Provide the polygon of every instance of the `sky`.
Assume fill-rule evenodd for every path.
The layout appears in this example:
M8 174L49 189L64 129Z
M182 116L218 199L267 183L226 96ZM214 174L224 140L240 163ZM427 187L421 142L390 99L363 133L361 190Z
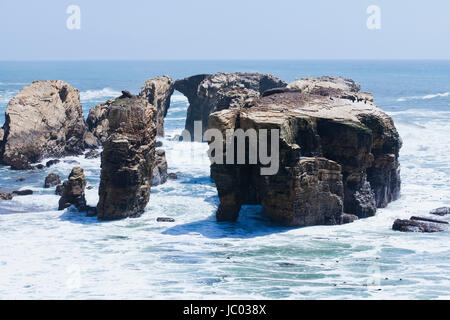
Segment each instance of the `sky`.
M20 0L0 0L0 60L204 60L329 59L450 59L450 0L317 0L313 1L287 0L158 0L129 0L125 1L109 0L42 0L38 1ZM70 29L66 26L69 15L66 10L71 4L80 7L80 29ZM368 29L367 21L371 15L366 12L371 4L380 8L380 29Z

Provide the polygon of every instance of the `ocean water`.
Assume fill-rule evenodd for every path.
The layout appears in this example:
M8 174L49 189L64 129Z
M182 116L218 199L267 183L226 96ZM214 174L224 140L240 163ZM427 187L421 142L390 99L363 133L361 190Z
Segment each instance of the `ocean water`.
M151 199L143 217L112 222L101 222L72 210L57 211L58 199L53 189L43 189L43 182L46 175L54 171L66 179L73 165L82 165L92 190L87 190L88 203L94 206L97 202L100 167L100 159L87 160L82 157L65 157L60 164L42 171L17 172L0 165L0 184L3 190L32 189L35 194L0 202L0 299L101 299L105 298L146 299L437 299L450 298L450 233L412 234L391 231L394 219L427 214L432 209L450 204L450 61L167 61L163 62L0 62L0 123L4 122L4 112L8 102L21 88L37 79L61 79L79 89L85 114L92 106L118 95L123 88L136 93L147 78L167 74L176 79L196 74L223 71L254 71L273 74L288 81L307 76L335 75L349 77L360 83L363 91L372 92L378 105L393 117L404 143L401 153L402 190L401 199L378 211L376 216L343 226L319 226L303 228L283 228L273 225L260 215L260 206L246 206L236 223L217 223L214 216L218 203L217 191L209 176L209 161L206 155L207 145L199 143L177 143L169 140L183 129L188 104L186 98L176 91L166 120L166 139L162 140L167 153L169 172L177 172L180 178L152 189ZM156 217L175 217L176 223L157 223Z

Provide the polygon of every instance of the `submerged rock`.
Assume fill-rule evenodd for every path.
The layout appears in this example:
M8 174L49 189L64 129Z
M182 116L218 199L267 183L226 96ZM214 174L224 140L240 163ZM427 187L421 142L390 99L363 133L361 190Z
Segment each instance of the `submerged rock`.
M91 139L85 123L80 102L79 91L62 81L36 81L20 91L9 103L5 115L4 134L3 143L0 151L2 162L14 169L31 169L31 163L37 162L46 157L60 157L70 155L79 155L87 146L91 147L97 139Z
M211 173L219 193L220 205L217 215L218 220L235 220L242 204L262 204L264 212L274 221L293 226L340 223L343 211L361 218L375 215L376 209L398 198L400 190L400 181L398 157L401 146L401 140L391 118L368 100L360 101L349 98L355 92L322 86L320 94L293 90L289 90L267 95L240 106L212 113L209 119L209 126L223 133L227 130L270 129L279 129L279 171L274 175L262 176L260 172L265 166L259 161L255 164L212 164ZM298 185L304 178L311 189L308 195ZM245 149L245 160L249 155L248 142ZM354 91L359 87L349 83L348 87ZM301 202L305 196L310 200ZM338 198L344 206L339 206ZM338 190L342 185L343 193ZM225 144L224 150L229 151Z
M442 208L438 208L431 211L430 214L435 215L441 216L450 215L450 207L440 207Z
M25 190L21 190L13 191L12 194L14 196L23 196L32 195L34 191L26 189Z
M9 193L4 193L0 191L0 200L11 200L13 197L13 195Z
M99 151L92 149L94 150L91 150L85 154L85 159L92 159L99 158L101 156L100 152L97 152Z
M355 221L359 220L358 216L350 214L347 214L345 213L341 215L341 224L346 224L353 223Z
M265 75L257 73L219 73L212 75L198 75L175 81L175 89L184 94L189 100L189 105L186 122L185 129L189 131L192 139L194 134L194 121L202 121L203 129L203 133L207 128L209 115L214 112L229 108L240 107L246 102L261 95L264 91L274 88L286 87L287 85L284 81L270 75Z
M50 160L46 162L46 167L48 168L61 162L59 161L61 160L55 159L54 160Z
M156 114L155 118L156 120L157 136L164 136L164 118L166 117L170 104L171 97L174 91L174 81L170 77L166 76L161 77L153 78L146 81L143 86L141 90L139 95L144 98L152 105L156 108Z
M61 184L60 176L54 173L50 173L45 179L44 188L48 188L56 186L60 184Z
M101 160L101 179L99 191L100 198L97 207L98 218L102 220L111 220L138 216L142 214L149 200L155 156L156 130L155 119L156 110L145 98L119 98L112 102L106 119L109 125L108 138L105 142Z
M158 217L157 220L157 222L171 222L169 223L175 222L175 219L171 218L163 217Z
M394 223L392 228L394 231L409 232L416 232L429 233L440 232L448 230L448 222L419 217L412 217L408 220L397 219Z
M78 167L74 167L69 175L68 180L63 183L62 187L58 191L58 187L56 192L61 192L61 197L59 201L59 206L58 210L63 210L73 205L81 212L86 211L87 207L85 196L86 181L83 168Z
M165 152L163 149L156 149L155 165L154 166L153 171L152 182L152 186L157 186L163 184L167 182L168 176L167 170L168 168Z

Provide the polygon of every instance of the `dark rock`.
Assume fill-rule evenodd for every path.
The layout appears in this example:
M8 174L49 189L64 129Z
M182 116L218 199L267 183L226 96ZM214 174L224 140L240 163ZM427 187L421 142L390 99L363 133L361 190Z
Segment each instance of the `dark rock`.
M19 190L17 191L13 191L12 194L14 196L23 196L32 195L33 193L33 191L31 190Z
M88 159L92 159L99 158L101 156L100 152L99 152L95 150L91 150L85 154L85 158Z
M350 214L347 214L345 213L341 215L341 224L346 224L353 223L353 222L358 220L359 219L358 216Z
M19 170L32 169L31 163L35 163L46 157L58 157L81 154L85 147L85 139L88 133L82 112L78 90L73 88L63 81L36 81L22 89L9 103L5 114L4 139L0 152L2 162L14 169Z
M91 190L95 187L91 186L87 186L86 188L87 190Z
M160 148L164 145L163 144L161 141L157 141L155 146L157 147L155 148Z
M163 184L167 182L168 176L167 171L168 167L166 159L165 152L163 149L156 149L156 152L155 165L153 169L152 186L157 186Z
M40 170L46 169L45 168L45 166L41 164L37 164L39 165L35 165L34 168Z
M435 209L430 212L430 214L435 215L441 216L450 215L450 207L440 207L442 208Z
M15 180L17 181L15 182L22 182L26 180L25 178L20 178Z
M265 75L257 73L219 73L212 75L198 75L175 81L175 89L184 94L188 99L190 104L188 110L185 129L189 131L193 140L195 121L202 121L202 125L203 133L208 127L208 119L210 114L217 111L240 106L248 102L252 99L258 97L268 89L286 87L287 85L283 80L276 78L271 75Z
M64 187L61 183L61 185L56 186L55 193L57 195L62 196L64 191Z
M128 91L124 90L123 92L122 90L122 97L121 95L120 99L128 98L131 98L136 97Z
M158 217L157 220L157 222L167 222L171 223L175 222L175 219L171 218L163 217Z
M48 168L61 162L59 161L61 160L55 159L51 160L50 160L46 162L46 167Z
M432 223L423 221L409 220L405 220L397 219L394 223L392 228L396 231L407 232L416 232L431 233L445 231L446 229L445 224Z
M146 81L143 86L141 90L139 95L144 98L152 105L156 108L156 120L157 136L164 136L164 118L166 117L170 104L171 97L174 91L174 81L170 77L166 76L161 77L153 78Z
M108 139L105 141L101 159L101 179L99 191L100 198L97 207L98 219L103 220L112 220L138 216L142 214L149 200L152 176L155 159L156 130L155 119L156 109L145 99L139 98L121 99L112 102L106 121L109 125Z
M93 217L97 216L97 209L96 207L86 206L86 216L89 217Z
M61 184L60 176L54 173L50 173L45 179L44 188L48 188L56 186L60 184Z
M6 193L0 192L0 200L11 200L13 197L13 195L9 193Z
M418 221L428 222L444 224L449 224L448 222L440 220L432 219L424 217L418 217L414 216L410 218L411 220Z
M271 94L264 97L255 98L250 102L212 113L209 117L209 128L217 129L222 133L227 130L270 129L279 129L279 170L274 176L262 176L260 172L264 166L259 162L255 164L248 164L249 144L245 149L246 164L211 164L211 174L219 192L220 204L217 214L217 220L235 220L243 204L262 204L264 213L274 221L289 225L303 226L307 225L340 223L343 212L363 218L373 216L377 209L398 198L400 190L400 181L398 157L402 143L391 118L369 101L363 102L340 97L354 92L336 88L328 89L321 78L322 94L315 94L316 87L309 88L313 93L296 90ZM352 82L335 80L352 90L357 90L358 86ZM301 188L298 184L301 179L311 180L310 188ZM343 202L343 211L339 212L338 198ZM343 195L339 191L340 181L343 186ZM315 215L307 212L315 208ZM223 151L228 152L226 144ZM339 167L332 167L333 162ZM305 164L308 159L311 163Z
M78 167L74 167L69 175L68 180L63 183L62 192L61 197L59 201L59 206L58 210L63 210L73 205L81 212L86 211L86 204L85 193L86 181L83 168ZM62 191L57 188L57 192Z
M179 179L178 178L178 175L175 173L169 173L168 175L168 179L175 180Z

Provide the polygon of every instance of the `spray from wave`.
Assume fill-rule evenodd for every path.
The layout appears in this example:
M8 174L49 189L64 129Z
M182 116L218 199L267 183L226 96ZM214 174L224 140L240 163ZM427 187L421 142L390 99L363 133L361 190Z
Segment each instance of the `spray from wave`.
M417 99L427 100L437 98L448 97L450 96L450 92L447 92L443 93L431 94L423 96L419 96L403 97L396 100L398 102L402 102L410 100L419 100Z

